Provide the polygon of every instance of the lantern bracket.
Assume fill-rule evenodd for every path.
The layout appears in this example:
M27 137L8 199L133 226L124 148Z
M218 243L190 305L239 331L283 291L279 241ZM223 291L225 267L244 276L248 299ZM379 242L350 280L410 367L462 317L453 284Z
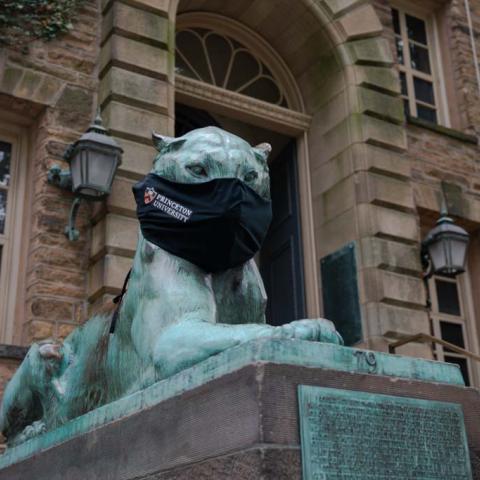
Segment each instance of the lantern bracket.
M75 228L75 224L78 211L81 201L81 197L75 197L70 210L68 224L65 228L64 232L69 241L77 241L79 238L79 231Z
M62 189L70 191L72 190L72 178L71 174L70 169L63 169L58 165L55 164L49 169L47 178L47 182L52 185L56 186Z
M421 259L423 275L423 280L428 281L434 274L433 265L429 255L427 247L425 243L426 242L422 242L420 256L421 254Z

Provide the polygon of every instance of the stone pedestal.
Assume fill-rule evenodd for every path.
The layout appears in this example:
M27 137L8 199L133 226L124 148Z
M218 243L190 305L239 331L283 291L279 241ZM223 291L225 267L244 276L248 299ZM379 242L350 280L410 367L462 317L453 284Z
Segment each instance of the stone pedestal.
M254 479L289 480L302 478L302 465L297 391L299 385L313 386L455 403L462 407L474 478L480 478L477 459L480 454L480 398L477 390L464 387L458 367L452 365L310 342L261 340L231 349L152 387L89 413L63 426L9 450L0 460L0 480L129 480ZM431 442L443 441L432 437Z

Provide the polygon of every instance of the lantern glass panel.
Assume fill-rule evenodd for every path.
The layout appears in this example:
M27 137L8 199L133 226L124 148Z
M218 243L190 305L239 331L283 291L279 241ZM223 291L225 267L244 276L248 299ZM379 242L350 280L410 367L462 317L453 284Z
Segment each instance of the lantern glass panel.
M78 187L82 184L81 163L81 152L77 151L74 155L70 162L70 166L72 177L72 188L74 192L77 191Z
M447 264L446 254L445 249L443 242L437 240L428 247L430 258L433 264L434 271L439 271L444 269Z
M464 267L466 255L467 244L465 241L458 239L451 239L449 243L450 243L452 263L453 267L458 270L464 270Z
M87 183L91 186L96 186L103 192L109 192L112 175L116 165L116 156L99 151L90 151L88 161L88 174Z

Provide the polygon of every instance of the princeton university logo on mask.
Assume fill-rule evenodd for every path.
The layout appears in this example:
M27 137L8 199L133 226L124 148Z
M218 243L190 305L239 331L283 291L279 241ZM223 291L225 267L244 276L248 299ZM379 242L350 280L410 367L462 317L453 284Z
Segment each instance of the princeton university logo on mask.
M147 205L154 201L153 206L164 212L172 217L185 223L188 221L193 212L189 209L176 202L165 196L159 193L152 187L146 187L144 194L144 203Z
M144 196L144 202L145 204L149 204L154 200L157 195L157 193L154 188L150 187L148 187L145 189Z

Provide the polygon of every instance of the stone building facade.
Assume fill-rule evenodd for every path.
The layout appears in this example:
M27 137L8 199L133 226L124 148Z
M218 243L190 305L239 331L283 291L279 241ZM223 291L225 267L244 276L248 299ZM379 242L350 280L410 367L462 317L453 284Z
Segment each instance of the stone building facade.
M408 334L431 333L479 354L480 284L480 170L478 140L480 133L480 77L477 54L480 47L480 0L427 0L422 2L375 0L102 0L84 0L73 14L73 30L53 40L32 42L28 49L12 47L0 51L0 144L3 162L9 161L8 179L0 161L0 266L0 325L1 383L10 376L28 344L48 338L63 338L119 293L134 254L138 227L131 186L150 169L154 153L150 138L152 130L172 136L192 127L215 123L254 142L269 141L273 144L272 169L275 173L277 204L287 204L288 232L272 240L290 245L280 252L273 248L259 257L273 301L270 310L274 323L282 321L282 310L296 317L338 316L350 344L386 351L390 341ZM68 144L78 139L91 122L98 107L109 130L125 151L108 200L101 204L82 203L78 220L80 239L72 243L62 234L74 196L47 183L47 171L54 163L66 168L62 156ZM450 215L471 234L467 272L454 280L437 278L430 281L431 308L427 308L419 244L438 217L443 201ZM480 385L480 373L473 361L429 344L411 343L397 353L458 362L471 383Z

